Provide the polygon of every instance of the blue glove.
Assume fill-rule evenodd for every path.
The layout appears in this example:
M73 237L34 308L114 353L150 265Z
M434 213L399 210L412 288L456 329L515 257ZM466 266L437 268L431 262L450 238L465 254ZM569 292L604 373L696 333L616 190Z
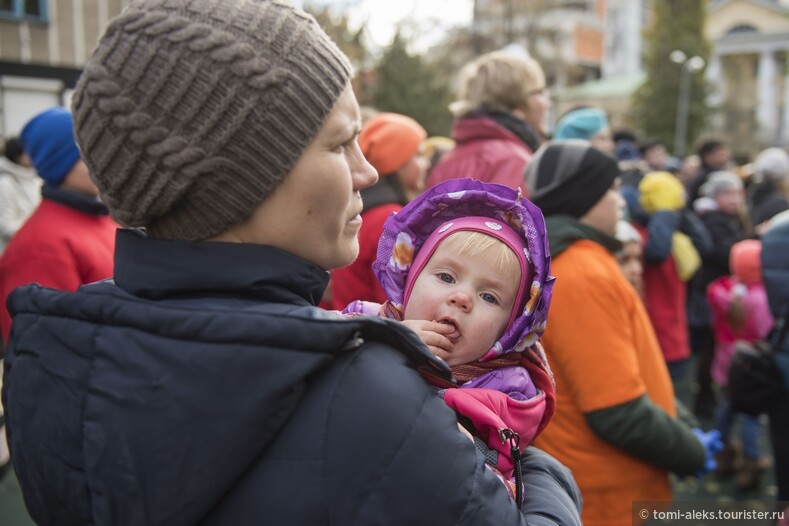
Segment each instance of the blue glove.
M717 430L713 430L706 432L698 428L693 428L692 430L703 446L705 450L706 459L703 467L700 471L696 473L696 477L700 478L716 468L716 464L715 455L722 450L724 446L720 438L720 432Z

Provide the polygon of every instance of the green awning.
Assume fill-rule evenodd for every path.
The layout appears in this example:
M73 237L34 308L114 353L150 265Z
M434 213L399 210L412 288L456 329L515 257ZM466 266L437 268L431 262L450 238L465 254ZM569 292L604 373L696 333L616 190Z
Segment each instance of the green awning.
M646 79L646 72L640 72L638 73L612 76L570 87L564 89L556 92L556 97L561 100L621 98L627 97L637 89Z

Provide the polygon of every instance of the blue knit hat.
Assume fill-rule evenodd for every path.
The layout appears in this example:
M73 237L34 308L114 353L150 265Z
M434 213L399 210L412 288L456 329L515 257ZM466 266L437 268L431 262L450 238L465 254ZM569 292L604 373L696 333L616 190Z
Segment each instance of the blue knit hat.
M641 155L638 147L634 141L623 140L616 143L614 150L614 157L619 161L640 161Z
M609 126L608 120L606 114L601 110L594 108L584 108L569 112L563 117L559 121L554 132L554 139L580 139L589 140L600 131Z
M54 186L59 186L80 157L80 153L75 141L73 129L73 122L71 112L61 107L56 107L44 111L33 117L24 127L20 137L22 144L39 176L48 184Z

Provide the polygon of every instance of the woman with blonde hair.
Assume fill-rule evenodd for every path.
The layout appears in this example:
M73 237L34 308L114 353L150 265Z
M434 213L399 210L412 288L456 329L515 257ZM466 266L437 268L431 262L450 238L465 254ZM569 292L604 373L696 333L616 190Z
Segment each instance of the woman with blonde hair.
M524 169L531 156L545 139L544 126L545 117L551 104L542 67L531 57L506 51L496 51L482 56L461 70L459 99L450 106L456 118L451 135L457 146L444 156L431 172L427 182L428 188L450 179L471 177L482 181L503 184L512 188L522 187Z

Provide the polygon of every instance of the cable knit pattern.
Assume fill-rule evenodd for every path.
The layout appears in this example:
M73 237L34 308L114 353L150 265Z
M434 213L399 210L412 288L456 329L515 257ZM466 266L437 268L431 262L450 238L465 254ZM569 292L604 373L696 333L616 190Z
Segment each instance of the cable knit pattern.
M73 99L76 137L91 173L116 220L128 226L146 227L151 237L198 240L214 236L246 218L285 177L319 129L352 75L349 61L317 25L313 18L288 4L270 0L140 0L133 3L111 23L85 67Z

